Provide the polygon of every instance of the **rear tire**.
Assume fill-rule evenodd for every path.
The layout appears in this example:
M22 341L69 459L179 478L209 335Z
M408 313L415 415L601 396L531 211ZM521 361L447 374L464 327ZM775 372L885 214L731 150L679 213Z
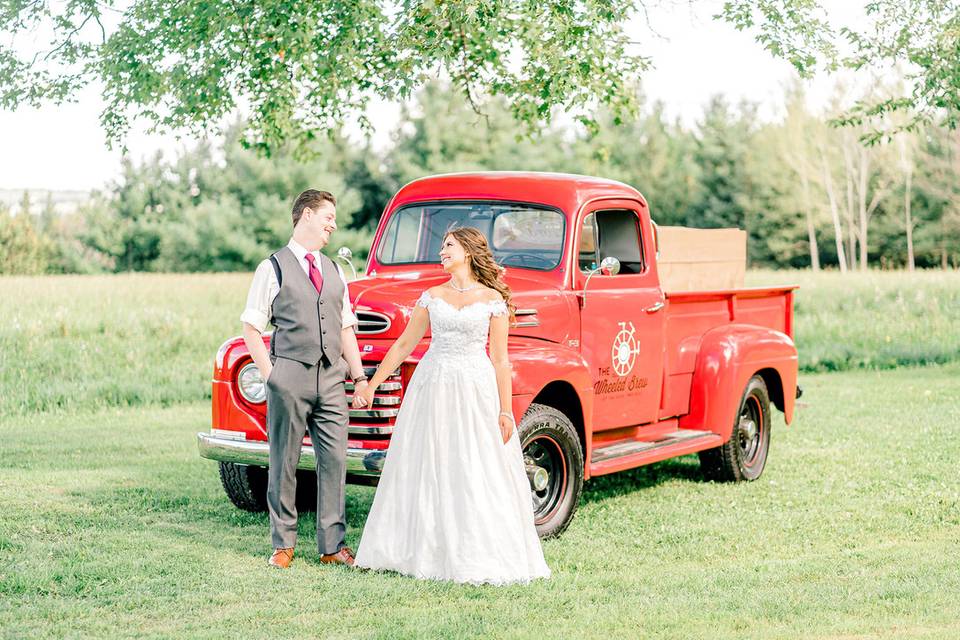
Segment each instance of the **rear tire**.
M770 427L770 401L766 384L761 376L753 376L746 385L734 423L730 439L723 445L699 453L702 470L707 478L718 481L731 482L756 480L763 472L769 449Z
M267 468L243 465L227 462L220 462L219 466L221 482L226 493L233 504L243 510L257 513L267 511L266 493L267 487Z
M576 429L570 419L559 410L549 406L533 403L524 415L518 428L525 464L530 476L530 470L538 467L546 471L546 476L540 471L537 479L546 485L540 490L531 485L531 497L533 501L536 528L539 536L545 538L558 536L567 528L577 508L583 484L584 455Z

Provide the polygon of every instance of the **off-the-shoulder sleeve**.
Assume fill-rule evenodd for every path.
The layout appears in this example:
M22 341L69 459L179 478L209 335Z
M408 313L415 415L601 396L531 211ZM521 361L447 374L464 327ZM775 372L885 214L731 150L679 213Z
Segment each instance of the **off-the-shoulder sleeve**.
M416 302L416 306L418 306L426 308L429 304L432 298L428 290L424 290L421 295Z
M491 302L490 305L491 315L496 316L502 316L507 315L508 311L505 301L503 299L499 299Z

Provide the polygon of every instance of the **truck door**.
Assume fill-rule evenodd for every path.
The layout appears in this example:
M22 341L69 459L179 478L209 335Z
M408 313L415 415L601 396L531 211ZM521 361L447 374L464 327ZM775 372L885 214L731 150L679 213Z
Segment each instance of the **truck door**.
M605 257L616 257L621 264L618 274L598 273L590 278L585 294L581 296L581 351L592 371L595 397L593 423L594 431L654 422L658 417L661 395L664 340L664 297L660 287L656 268L654 243L638 202L620 200L591 203L581 211L577 227L578 269L573 270L576 291L583 291L590 269L598 267Z

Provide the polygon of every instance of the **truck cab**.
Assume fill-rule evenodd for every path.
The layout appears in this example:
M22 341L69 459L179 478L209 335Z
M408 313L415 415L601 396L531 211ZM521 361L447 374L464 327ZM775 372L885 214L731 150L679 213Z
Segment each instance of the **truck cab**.
M540 535L558 535L571 523L584 482L591 478L698 451L707 477L720 480L753 480L762 473L769 448L771 402L790 423L796 394L797 354L792 339L792 287L665 291L658 270L658 233L644 197L634 188L616 181L566 174L486 172L434 176L408 183L388 203L376 231L365 272L349 285L363 362L371 374L406 325L420 292L447 279L437 256L444 233L453 226L475 226L485 234L495 258L505 269L517 313L508 341L512 368L513 400ZM226 493L239 508L264 510L268 452L263 385L241 338L233 338L222 345L215 361L212 430L197 435L201 456L218 461ZM375 483L389 450L389 441L407 381L429 344L429 333L408 359L378 390L372 407L351 411L348 448L348 482ZM312 449L306 439L300 466L305 475L314 467ZM347 380L344 391L350 398L353 386Z

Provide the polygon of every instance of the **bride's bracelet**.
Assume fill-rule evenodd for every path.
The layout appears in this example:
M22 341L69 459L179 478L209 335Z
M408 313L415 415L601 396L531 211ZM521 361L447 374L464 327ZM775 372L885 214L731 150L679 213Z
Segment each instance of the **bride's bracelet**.
M508 417L515 426L516 422L514 416L509 412L503 411L498 415Z

